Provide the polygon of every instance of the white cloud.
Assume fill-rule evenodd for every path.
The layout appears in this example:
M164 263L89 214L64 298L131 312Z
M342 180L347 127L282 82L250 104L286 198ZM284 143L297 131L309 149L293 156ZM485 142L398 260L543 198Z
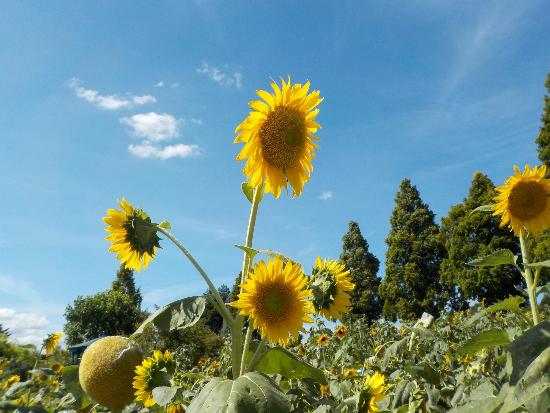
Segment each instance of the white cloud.
M318 197L319 200L325 201L329 200L333 198L333 194L332 191L322 191L320 195Z
M9 330L14 341L20 344L33 344L40 346L44 338L50 333L50 321L44 316L36 313L18 312L11 308L0 308L0 324Z
M151 95L144 95L138 96L129 94L125 97L117 95L101 95L98 91L91 89L87 89L81 85L81 81L77 78L73 78L68 81L69 86L74 90L77 96L89 102L94 104L101 109L106 110L111 110L126 109L150 103L156 103L156 98Z
M199 73L207 76L223 87L231 87L242 88L242 74L235 70L232 74L227 72L227 66L224 66L225 70L215 67L211 67L204 61L201 66L195 70Z
M127 125L132 129L132 133L137 137L143 138L152 142L156 142L173 138L179 135L179 129L178 125L179 121L172 115L165 113L161 114L154 112L138 114L128 117L121 118L120 122Z
M157 83L153 85L156 87L164 87L164 81L162 80L161 80Z
M175 82L171 84L171 87L174 88L178 88L180 86L178 82Z
M155 146L147 142L144 142L138 145L130 145L128 148L129 152L134 155L141 158L150 158L169 159L175 157L185 158L201 154L197 145L189 145L183 144L169 145L162 147Z

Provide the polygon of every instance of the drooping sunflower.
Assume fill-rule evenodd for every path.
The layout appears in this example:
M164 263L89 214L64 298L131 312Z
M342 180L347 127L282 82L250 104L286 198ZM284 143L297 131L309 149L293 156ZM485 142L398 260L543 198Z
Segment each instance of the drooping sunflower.
M4 382L2 387L4 390L8 388L12 385L20 381L20 376L18 375L13 375L4 381Z
M286 81L281 77L281 87L273 80L271 84L273 93L258 89L257 94L262 100L250 101L249 106L253 109L248 116L236 129L235 143L245 143L236 160L247 160L243 171L251 187L258 187L265 182L265 192L272 192L276 199L289 182L295 196L301 195L304 184L308 181L313 168L312 161L315 155L314 149L318 147L314 141L318 139L315 134L320 126L315 120L319 110L315 108L323 101L318 90L308 93L310 86L309 81L304 84L291 84L290 77Z
M360 412L369 413L375 413L381 410L377 405L378 402L383 400L386 396L385 392L386 392L389 386L384 386L385 377L377 372L375 372L372 376L368 375L365 381L364 387L359 396L358 409Z
M133 206L123 198L119 203L121 210L111 209L107 211L108 216L102 219L108 226L104 229L111 234L104 238L112 243L108 250L117 254L117 259L121 260L126 268L139 271L143 268L147 268L150 261L155 258L156 249L160 247L159 243L160 239L157 234L157 228L156 224L152 223L150 218L146 212Z
M501 227L508 225L518 237L523 229L525 229L535 235L542 233L545 229L550 227L550 179L545 179L546 169L545 165L539 166L531 169L530 165L526 165L523 172L516 166L514 166L515 174L507 179L504 185L497 188L498 193L494 199L496 203L493 207L495 216L501 215Z
M62 336L62 332L57 332L49 335L48 336L44 341L43 346L45 351L45 355L48 356L52 355L59 343Z
M340 325L335 331L335 335L340 338L344 337L346 333L346 329L344 325Z
M316 261L316 265L313 269L309 284L314 298L313 302L317 313L329 319L335 320L341 319L343 315L347 313L351 304L349 292L353 290L355 286L351 280L350 271L346 269L344 265L333 260L321 259L319 256Z
M137 400L142 401L145 407L150 407L156 403L153 397L152 392L155 387L162 386L170 386L170 379L175 370L176 365L171 353L167 350L163 353L155 349L153 356L146 358L141 365L137 366L135 370L136 376L134 377L133 386L136 390L135 395Z
M242 291L231 305L239 309L241 315L250 317L254 328L259 330L262 337L272 344L284 344L289 335L298 340L299 331L304 331L303 326L304 322L309 323L314 322L310 315L314 312L313 305L308 299L312 291L305 289L307 280L300 265L289 261L285 262L278 256L272 260L268 260L267 264L262 260L255 264L253 271L249 275L245 283L241 285Z

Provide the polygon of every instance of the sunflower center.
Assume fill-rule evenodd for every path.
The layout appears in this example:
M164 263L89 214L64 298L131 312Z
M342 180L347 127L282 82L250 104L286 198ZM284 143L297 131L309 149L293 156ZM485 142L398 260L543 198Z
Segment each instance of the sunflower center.
M266 285L258 296L257 307L259 311L259 315L263 318L268 320L271 322L283 321L290 310L291 302L289 298L290 293L283 285L275 285Z
M511 191L509 198L509 208L512 215L522 220L528 220L536 217L545 210L547 197L543 186L542 186L537 182L519 182Z
M260 129L259 134L263 152L263 156L267 162L276 167L282 169L295 165L302 155L305 148L307 132L306 134L305 118L298 109L285 106L279 106L269 113L266 120Z

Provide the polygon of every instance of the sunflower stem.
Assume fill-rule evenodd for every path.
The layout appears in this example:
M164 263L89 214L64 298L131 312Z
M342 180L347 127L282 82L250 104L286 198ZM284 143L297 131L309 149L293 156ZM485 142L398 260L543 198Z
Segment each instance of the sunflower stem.
M534 280L532 276L532 271L529 265L529 258L528 251L525 238L525 232L526 231L522 230L519 235L522 258L524 269L524 276L526 283L528 293L532 316L533 325L539 325L538 307L537 309L536 285L540 271L536 271Z
M194 258L180 242L169 232L165 229L159 226L157 226L158 231L165 235L169 239L172 241L189 260L205 281L207 284L210 291L214 298L216 310L224 317L229 325L233 326L235 324L235 320L229 311L218 291L206 273Z
M258 345L250 362L246 368L244 373L251 371L254 369L266 345L265 341L262 340Z
M250 344L251 339L253 330L252 322L253 321L249 319L249 324L247 330L243 347L243 351L241 356L240 375L244 374L245 373L246 365L246 358Z
M238 314L237 314L234 325L232 325L232 363L233 379L238 378L240 374L242 361L244 357L246 349L243 349L242 336L242 331L244 324L244 317ZM260 201L263 193L264 185L255 188L249 218L245 242L246 247L251 248L252 244L256 220ZM244 252L243 257L243 261L241 273L241 284L245 283L250 268L251 260L248 253Z

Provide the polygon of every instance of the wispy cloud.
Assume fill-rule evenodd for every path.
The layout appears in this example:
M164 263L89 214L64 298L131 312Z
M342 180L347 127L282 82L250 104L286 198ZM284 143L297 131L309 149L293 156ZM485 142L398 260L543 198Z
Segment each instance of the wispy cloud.
M112 110L127 109L147 104L156 102L156 98L151 95L138 95L127 94L124 96L120 96L115 94L111 95L102 95L96 90L84 88L80 79L74 77L68 81L68 85L75 91L76 96L94 104L101 109L106 110Z
M333 192L331 191L323 190L318 197L319 200L323 201L327 201L333 198Z
M205 62L203 62L200 67L196 69L197 72L207 76L217 83L223 87L231 87L242 88L242 74L238 71L233 71L232 74L227 65L224 65L223 68L214 67L209 65Z
M164 87L165 84L163 80L161 80L155 84L154 83L154 87Z
M130 127L133 135L140 138L144 138L149 141L154 142L170 139L179 136L179 129L178 125L179 121L172 115L165 113L148 112L150 113L143 113L121 118L120 122Z
M161 147L147 143L143 143L138 145L131 145L128 147L128 151L135 156L142 158L149 158L168 159L176 157L185 158L198 155L200 154L199 146L197 145L178 144L174 145L168 145Z

